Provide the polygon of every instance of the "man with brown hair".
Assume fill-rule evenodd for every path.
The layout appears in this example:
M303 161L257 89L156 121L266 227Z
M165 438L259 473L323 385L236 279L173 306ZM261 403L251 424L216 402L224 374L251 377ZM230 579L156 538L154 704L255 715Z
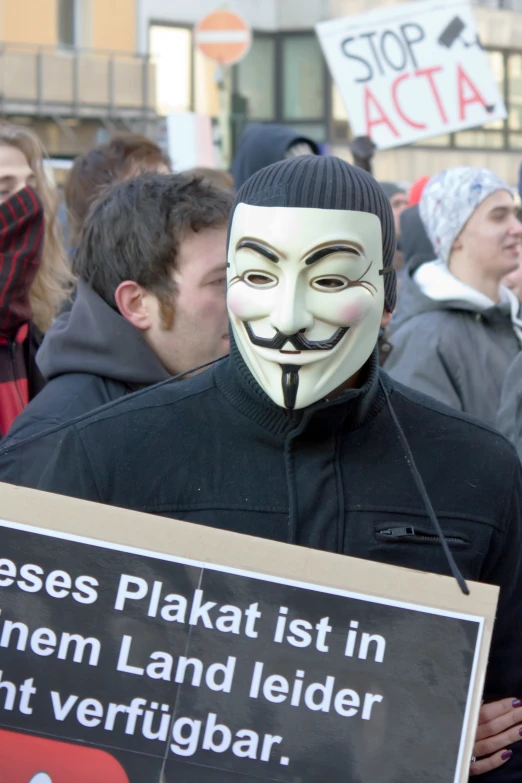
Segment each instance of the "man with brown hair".
M175 375L186 374L229 353L228 320L225 297L227 220L234 197L194 176L149 174L119 183L103 195L88 215L74 259L74 270L78 277L77 296L71 311L61 314L47 334L36 361L48 384L17 419L2 445L0 480L34 487L58 442L55 437L37 438L41 433L56 430L56 438L61 438L59 426L104 404Z
M77 246L82 228L91 206L105 188L117 182L132 178L146 172L169 173L171 169L170 159L153 141L139 134L128 133L115 136L108 143L95 147L87 153L76 158L70 172L64 192L68 215L71 247Z

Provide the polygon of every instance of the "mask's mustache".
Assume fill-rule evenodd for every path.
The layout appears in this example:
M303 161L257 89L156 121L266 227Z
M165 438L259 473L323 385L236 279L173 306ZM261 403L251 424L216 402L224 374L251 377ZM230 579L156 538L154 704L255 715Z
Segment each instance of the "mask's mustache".
M256 336L249 322L245 322L244 325L250 340L253 344L262 347L277 350L281 350L287 342L291 343L295 350L302 351L324 351L333 349L347 332L350 327L342 327L337 330L332 337L326 340L316 341L308 341L301 332L290 335L277 331L273 338L265 338Z

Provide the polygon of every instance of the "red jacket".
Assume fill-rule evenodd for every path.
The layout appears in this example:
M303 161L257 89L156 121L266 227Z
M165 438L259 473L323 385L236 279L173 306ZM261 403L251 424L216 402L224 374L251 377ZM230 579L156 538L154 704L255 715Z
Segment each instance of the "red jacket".
M0 205L0 436L5 435L15 418L42 387L44 382L35 363L35 355L41 336L31 322L31 312L29 300L29 291L41 262L44 233L44 221L43 208L34 190L25 188Z

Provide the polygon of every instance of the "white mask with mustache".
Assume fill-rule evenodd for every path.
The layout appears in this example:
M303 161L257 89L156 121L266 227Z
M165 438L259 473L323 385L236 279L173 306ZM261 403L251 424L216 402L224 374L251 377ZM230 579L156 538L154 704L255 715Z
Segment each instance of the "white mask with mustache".
M291 409L300 409L326 397L341 386L366 363L376 344L384 308L383 256L381 223L376 215L365 212L308 208L251 206L240 202L235 211L230 232L228 256L228 309L235 340L245 362L257 382L277 405Z

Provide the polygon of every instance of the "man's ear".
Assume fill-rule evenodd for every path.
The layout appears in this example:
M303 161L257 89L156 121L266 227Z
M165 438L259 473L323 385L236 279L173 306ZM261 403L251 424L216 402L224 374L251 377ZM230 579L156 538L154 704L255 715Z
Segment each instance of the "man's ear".
M146 330L150 328L152 324L149 308L149 294L144 288L134 281L127 280L121 283L118 287L115 293L115 300L121 315L135 327L141 330Z
M384 310L383 315L381 321L381 328L386 329L384 328L388 327L392 319L392 314L389 310Z

